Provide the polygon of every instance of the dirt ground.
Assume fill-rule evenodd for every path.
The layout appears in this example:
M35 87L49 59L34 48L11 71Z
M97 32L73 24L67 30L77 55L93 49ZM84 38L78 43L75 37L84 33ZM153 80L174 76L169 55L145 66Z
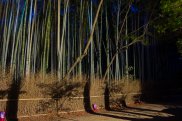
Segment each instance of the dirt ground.
M93 113L87 113L83 112L67 114L61 114L58 116L50 115L35 117L25 118L21 118L20 121L105 121L103 120L108 121L182 121L182 103L174 103L176 104L168 103L146 103L143 103L139 104L134 104L130 105L126 108L121 110L114 111L109 111L99 110Z

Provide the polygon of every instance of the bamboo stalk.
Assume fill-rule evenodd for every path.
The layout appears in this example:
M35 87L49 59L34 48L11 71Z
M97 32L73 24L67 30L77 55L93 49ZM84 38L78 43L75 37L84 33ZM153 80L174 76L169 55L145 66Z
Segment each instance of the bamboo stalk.
M88 41L86 46L82 55L77 58L75 62L68 71L66 75L65 75L63 79L66 79L68 76L79 62L81 62L81 61L87 54L89 48L92 41L92 39L94 32L98 17L100 11L103 1L104 0L101 0L98 7L96 15L94 21L92 28L92 30Z

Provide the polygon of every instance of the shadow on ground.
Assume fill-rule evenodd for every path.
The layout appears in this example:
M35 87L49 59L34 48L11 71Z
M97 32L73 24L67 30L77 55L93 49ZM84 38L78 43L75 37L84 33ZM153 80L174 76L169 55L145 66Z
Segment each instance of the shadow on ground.
M25 93L26 93L25 91L21 91L22 83L21 79L19 76L18 78L14 78L11 83L10 87L6 90L4 90L0 92L1 94L0 93L1 97L0 95L1 99L2 99L7 96L6 110L6 120L9 121L18 121L18 103L20 94Z
M92 112L91 114L98 116L102 116L107 117L113 119L127 120L134 121L182 121L182 116L181 114L182 110L182 106L175 106L171 105L167 106L166 104L165 109L160 110L152 109L150 109L147 105L147 108L141 108L143 104L142 103L140 108L140 106L136 108L132 107L127 107L126 109L120 110L113 110L102 112ZM154 104L154 106L157 105L162 105L160 104ZM152 108L152 105L149 106Z
M163 102L161 101L160 103L154 102L155 103L150 102L150 104L137 104L137 106L131 107L125 107L125 109L118 110L112 109L109 106L109 92L107 88L106 87L105 94L105 107L106 111L102 112L95 112L92 107L90 99L90 95L89 90L90 92L90 85L88 81L84 89L84 104L86 112L96 116L101 116L111 118L112 121L112 118L117 119L123 120L138 121L182 121L182 103L180 103L182 100L174 99L170 104L170 101ZM182 99L181 97L180 99Z
M48 100L44 100L39 103L40 107L37 111L37 112L46 111L50 109L51 108L55 108L57 113L58 114L60 110L68 111L68 113L71 109L63 107L65 102L70 100L71 98L69 97L74 97L78 95L79 95L80 91L81 86L82 88L83 83L79 82L72 82L66 81L62 80L64 81L55 82L50 84L42 84L44 83L38 84L38 87L42 89L42 94L52 99Z

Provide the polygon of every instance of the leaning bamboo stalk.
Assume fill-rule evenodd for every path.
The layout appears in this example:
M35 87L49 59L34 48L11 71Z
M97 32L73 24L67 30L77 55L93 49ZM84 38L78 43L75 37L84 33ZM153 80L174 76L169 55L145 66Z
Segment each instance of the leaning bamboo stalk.
M109 74L110 70L109 72L110 68L110 66L113 64L110 65L111 62L113 63L113 62L117 56L118 56L117 52L118 50L116 50L116 53L112 56L112 53L111 52L107 52L107 56L108 54L107 59L107 67L106 71L104 75L104 78L103 78L105 81L106 76L105 74L107 73L108 73L107 82L110 78L110 72ZM128 16L131 6L131 0L128 5L128 8L125 15L123 22L119 31L117 30L118 35L117 33L118 36L117 37L118 41L117 39L116 42L119 42L119 38L120 39L122 34L121 34L123 30L125 23L127 19L127 14ZM108 42L107 46L107 50L110 51L110 44L108 40L107 44ZM111 55L112 57L111 61L110 63L110 57L109 56ZM106 35L108 35L107 33ZM119 47L117 48L119 49ZM109 65L109 69L108 67ZM113 59L114 57L114 60Z
M143 34L133 40L134 41L130 43L124 46L123 46L117 50L113 57L112 58L110 63L107 67L106 71L104 75L103 79L104 81L106 77L109 69L116 57L117 53L118 53L124 49L126 49L132 45L134 44L142 41L142 37L143 39L145 35L146 34L149 23L149 22L145 25ZM150 18L151 18L151 17L150 16Z
M108 66L107 67L106 71L103 78L104 81L110 68L116 57L118 53L124 49L126 49L132 45L143 40L140 39L145 35L143 34L137 38L134 40L132 40L134 41L130 43L125 46L123 46L117 50L117 51L113 56Z
M63 79L66 79L68 76L76 66L80 61L81 63L82 59L89 53L87 53L91 43L93 40L92 38L94 33L95 28L98 18L101 7L103 3L103 0L101 0L98 7L96 15L94 21L92 28L92 30L88 41L86 46L82 55L78 57L74 63L68 71L66 75L65 75Z

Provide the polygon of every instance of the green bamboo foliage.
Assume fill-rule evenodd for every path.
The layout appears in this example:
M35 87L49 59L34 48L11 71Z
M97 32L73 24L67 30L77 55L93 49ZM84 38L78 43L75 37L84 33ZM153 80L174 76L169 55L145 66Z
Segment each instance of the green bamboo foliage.
M65 77L80 76L86 75L93 79L97 77L106 79L107 80L120 80L126 76L129 78L129 67L132 66L134 70L132 74L136 77L144 72L144 67L142 58L144 57L144 52L140 44L134 44L141 40L143 33L140 28L144 28L146 27L140 24L140 14L133 14L130 10L131 2L125 1L125 2L118 0L106 0L108 1L100 0L96 2L92 0L48 0L36 1L38 0L18 0L10 1L0 2L0 21L1 19L0 28L0 57L1 55L0 61L2 69L6 72L9 67L15 75L27 76L32 73L36 73L40 71L44 74L51 72L57 73L57 75L60 80ZM113 3L118 3L114 6L116 10L111 10ZM129 46L133 46L133 51L130 51ZM135 39L131 40L131 36L135 36ZM132 64L130 61L132 59Z

